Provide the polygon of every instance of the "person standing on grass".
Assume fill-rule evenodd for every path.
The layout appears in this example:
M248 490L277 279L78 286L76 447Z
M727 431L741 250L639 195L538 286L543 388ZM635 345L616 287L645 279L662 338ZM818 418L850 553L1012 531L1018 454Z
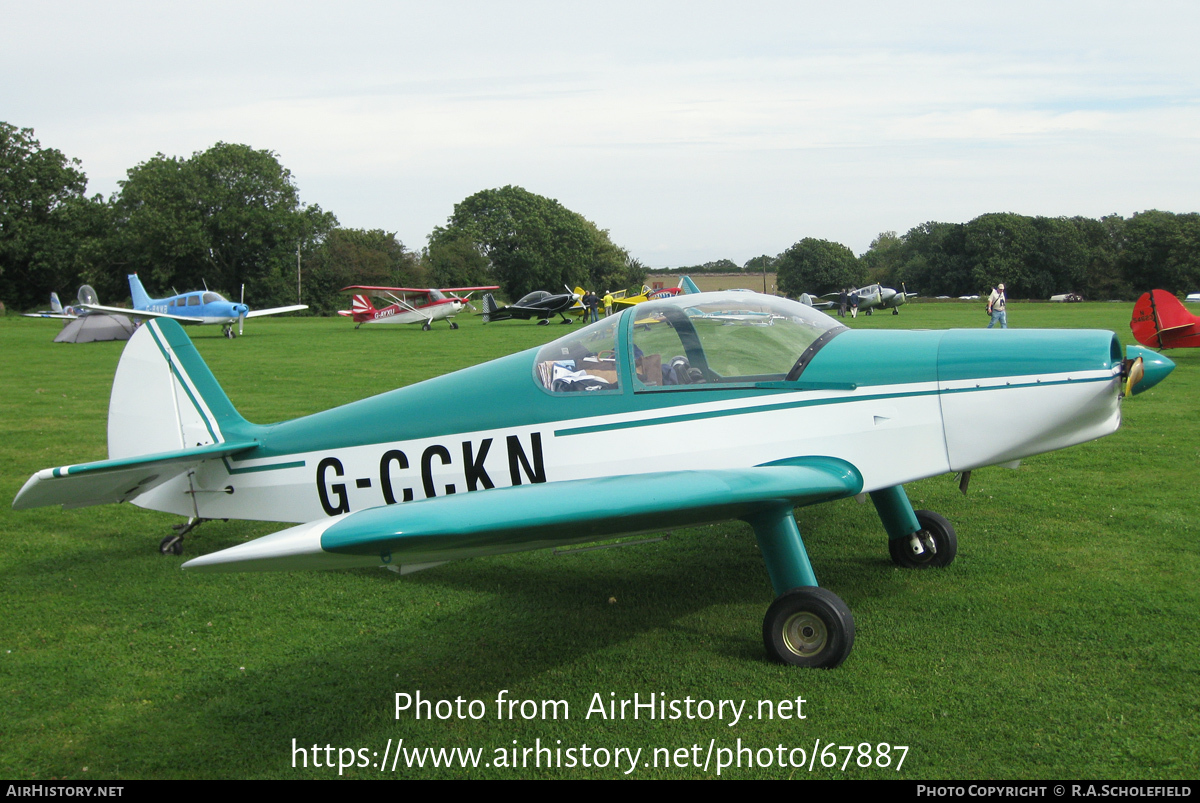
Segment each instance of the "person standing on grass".
M990 294L987 306L987 311L990 316L990 320L987 328L992 329L998 321L1002 329L1007 329L1006 306L1005 285L1001 282Z

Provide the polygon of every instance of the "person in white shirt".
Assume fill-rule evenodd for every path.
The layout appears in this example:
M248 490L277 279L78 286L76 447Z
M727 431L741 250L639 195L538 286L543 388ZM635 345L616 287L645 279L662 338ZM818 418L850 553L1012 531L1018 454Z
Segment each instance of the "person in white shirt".
M990 316L990 320L987 328L993 328L998 321L1002 329L1007 329L1006 306L1005 285L1001 282L990 294L987 306L987 311Z

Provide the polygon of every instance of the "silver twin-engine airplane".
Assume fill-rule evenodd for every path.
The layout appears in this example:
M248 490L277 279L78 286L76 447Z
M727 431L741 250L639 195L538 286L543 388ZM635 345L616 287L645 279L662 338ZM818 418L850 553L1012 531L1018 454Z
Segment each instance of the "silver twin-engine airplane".
M894 562L907 567L946 566L957 552L954 528L937 513L913 510L902 486L913 480L1013 461L1105 436L1119 428L1121 397L1149 388L1173 370L1170 360L1132 345L1126 358L1111 331L1019 330L853 331L810 307L773 296L729 292L684 295L645 303L537 348L307 417L270 425L251 424L238 414L178 323L152 319L130 340L117 369L108 416L109 460L42 470L29 479L14 501L15 508L124 502L202 520L220 518L301 523L263 538L188 561L183 567L200 571L323 569L376 566L409 571L455 559L550 547L730 519L746 520L755 531L776 596L762 624L766 649L778 660L801 666L836 667L851 653L855 624L846 603L817 583L792 508L866 493L875 502ZM163 551L181 551L177 537L164 539Z

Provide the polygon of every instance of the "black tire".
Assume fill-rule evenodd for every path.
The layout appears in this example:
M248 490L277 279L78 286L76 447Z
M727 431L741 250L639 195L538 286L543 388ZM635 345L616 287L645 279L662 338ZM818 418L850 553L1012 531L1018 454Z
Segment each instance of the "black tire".
M934 550L930 550L927 543L924 552L920 555L913 555L909 538L905 538L889 540L889 551L894 562L899 566L906 568L940 568L950 565L955 558L957 550L957 540L954 528L948 520L939 514L926 510L919 510L914 512L921 529L917 536L924 542L932 541Z
M764 618L763 631L764 644L769 655L775 659L790 665L812 668L835 668L849 656L853 646L855 631L854 621L850 609L835 593L822 588L813 586L796 588L782 594L772 603Z
M431 329L431 324L427 321L423 323L422 329L425 331L430 331Z
M159 549L161 554L165 555L169 554L179 556L183 554L184 549L182 536L174 535L170 535L163 538L160 544Z
M450 324L450 329L455 330L459 328L458 324L455 322L451 321Z

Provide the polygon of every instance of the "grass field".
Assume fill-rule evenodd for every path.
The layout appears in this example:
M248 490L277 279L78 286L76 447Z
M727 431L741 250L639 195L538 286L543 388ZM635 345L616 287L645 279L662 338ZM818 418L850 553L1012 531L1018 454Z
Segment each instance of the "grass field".
M1179 367L1164 384L1125 403L1123 428L1109 438L1025 461L1019 469L978 470L964 498L950 476L908 485L915 506L940 511L958 527L959 558L946 570L917 572L894 568L874 508L850 500L799 510L798 519L820 581L847 601L858 624L854 654L836 671L801 671L766 660L760 624L773 595L750 528L737 522L675 533L666 543L561 556L540 552L449 564L403 578L383 571L225 575L187 574L155 548L176 518L127 506L22 511L0 506L0 777L11 779L330 778L341 763L374 763L397 748L483 749L479 768L443 767L347 767L342 777L623 777L630 760L617 749L643 750L631 777L716 777L718 756L742 758L723 778L1055 779L1194 778L1200 769L1200 558L1196 521L1200 352L1171 352ZM355 330L343 319L268 319L248 322L245 337L227 342L214 327L188 330L233 402L248 419L263 423L302 415L543 343L566 329L515 322L484 326L464 315L460 331L401 327ZM122 344L54 345L55 323L0 317L1 497L9 501L35 469L105 457L106 402ZM1128 344L1131 304L1009 304L1010 326L1111 328ZM747 701L742 718L607 719L587 714L591 702L630 698L678 700ZM983 304L915 303L892 315L861 316L849 325L887 329L984 326ZM214 521L187 539L188 556L213 551L280 529L280 525ZM446 718L395 713L395 694L419 692L423 698L483 702ZM500 694L517 701L566 701L557 718L496 715ZM759 702L801 699L803 720L792 710L760 718Z

